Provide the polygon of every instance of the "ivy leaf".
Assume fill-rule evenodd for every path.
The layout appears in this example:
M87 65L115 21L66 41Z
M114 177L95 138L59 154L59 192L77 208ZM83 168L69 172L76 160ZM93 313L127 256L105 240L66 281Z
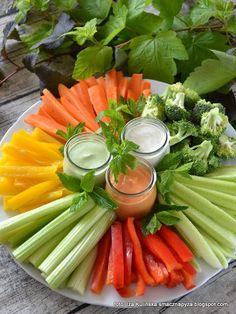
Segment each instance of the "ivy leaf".
M113 4L113 15L110 15L110 17L106 24L104 24L101 28L99 32L99 38L104 38L102 42L105 46L106 45L116 36L125 28L126 23L126 19L128 11L128 10L125 5L120 5L120 3L115 3L117 4Z
M143 72L145 76L149 77L149 78L167 82L172 83L177 72L176 65L174 59L184 60L188 58L187 53L180 39L176 37L176 33L173 31L163 31L158 33L155 37L144 35L136 37L131 41L130 47L129 60L128 64L130 72L135 73Z
M193 71L196 67L200 65L203 60L207 59L211 59L215 58L214 53L210 50L213 49L222 51L226 51L229 47L226 45L227 39L225 36L217 32L204 32L198 33L190 32L182 38L183 43L188 53L189 59L187 59L192 61L190 62L185 60L181 61L178 61L178 69L182 74L182 78L186 78L187 75Z
M156 214L157 215L157 219L163 224L170 226L176 224L180 219L173 214L173 213L166 211L162 211Z
M103 189L101 187L95 186L93 192L89 193L89 194L93 200L94 200L96 204L104 208L113 209L113 210L117 208L118 207L116 203L112 200L109 194Z
M91 20L85 23L86 24L82 27L77 27L72 31L65 34L63 35L70 35L74 36L74 38L78 45L82 45L88 40L92 40L94 35L97 31L96 25L97 23L97 19L95 18Z
M77 211L88 202L88 196L86 192L82 192L80 195L74 198L71 207L70 205L70 210L71 212L75 212Z
M81 182L81 187L84 191L88 192L92 192L95 186L95 172L96 171L92 170L88 172L87 172L85 176L82 177Z
M166 28L170 27L173 23L174 16L176 16L179 12L181 9L182 5L184 1L182 0L164 0L166 1L158 0L153 0L152 3L154 7L160 11L160 16L163 17L164 27Z
M202 62L201 66L196 68L194 72L193 71L184 83L184 86L192 89L196 91L200 95L208 93L216 90L223 86L230 81L236 77L236 56L230 55L223 52L212 50L218 59L218 60L207 59Z
M107 1L101 0L80 0L79 3L79 7L73 15L79 22L83 22L84 23L94 18L97 18L99 25L108 15L111 7L112 1L113 0L105 0Z
M40 47L41 45L45 45L47 49L54 49L60 46L64 40L64 36L61 36L64 34L68 32L74 27L75 23L68 14L64 13L62 13L59 18L57 23L54 28L54 29L50 36L47 37L33 45L32 48L33 49Z
M64 187L69 190L73 192L82 192L81 185L81 180L79 178L69 175L65 173L57 173L58 176Z
M107 46L94 46L92 47L88 47L84 49L80 52L78 53L77 58L75 65L73 74L73 78L77 80L80 79L85 79L90 76L96 73L100 73L104 72L108 69L110 68L112 59L112 48Z
M194 7L192 9L190 15L190 17L192 21L192 26L195 27L202 25L207 23L211 17L214 17L222 21L223 21L232 15L233 15L234 5L233 1L215 0L198 0Z

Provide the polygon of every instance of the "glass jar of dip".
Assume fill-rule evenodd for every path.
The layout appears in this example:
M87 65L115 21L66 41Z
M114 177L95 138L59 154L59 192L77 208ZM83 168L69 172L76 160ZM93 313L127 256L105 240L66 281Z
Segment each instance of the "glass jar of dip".
M125 126L122 132L121 137L121 141L129 140L139 145L139 149L133 153L136 157L140 157L145 159L151 163L155 168L160 160L170 151L169 138L170 137L168 128L166 126L163 122L157 119L145 117L139 117L129 121Z
M110 194L112 198L118 205L117 211L116 212L120 220L124 220L128 217L135 217L139 218L143 217L149 213L153 207L156 199L157 194L156 183L156 174L155 170L150 163L143 159L139 158L137 166L135 170L129 169L126 174L120 174L118 177L118 182L116 182L109 168L106 173L106 191Z
M88 132L84 132L70 138L65 145L64 152L64 163L63 168L64 172L70 175L80 178L90 171L95 169L96 184L100 185L104 185L105 181L105 173L109 165L111 159L111 155L106 146L105 138L101 135L93 133Z

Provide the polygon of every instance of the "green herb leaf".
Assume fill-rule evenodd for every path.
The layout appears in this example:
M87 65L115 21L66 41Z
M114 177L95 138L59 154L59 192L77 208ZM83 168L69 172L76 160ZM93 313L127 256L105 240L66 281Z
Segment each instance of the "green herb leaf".
M155 208L155 210L159 212L162 211L182 211L188 209L188 206L183 206L172 204L157 204Z
M194 90L200 95L208 93L218 89L236 77L236 56L231 55L218 51L212 50L217 57L219 59L217 60L208 59L202 62L201 66L196 68L194 72L193 71L184 83L184 86Z
M159 229L160 231L161 226L161 222L159 221L157 213L149 215L142 219L141 228L143 234L146 235L151 234L155 234Z
M223 26L223 30L228 32L234 35L236 35L236 17L235 15L233 16L227 20L227 21L224 27ZM213 49L215 49L214 47Z
M182 5L184 1L182 0L174 0L176 1L170 0L164 0L166 1L158 0L153 0L152 3L155 8L157 8L160 12L160 16L163 17L165 25L165 27L170 27L173 23L173 18L178 14L181 9Z
M174 172L171 170L167 170L163 172L162 172L159 178L159 181L161 181L157 183L159 192L167 203L171 203L170 194L170 189L172 184L174 180Z
M71 207L70 205L70 210L71 212L75 212L77 211L83 206L87 203L88 199L88 194L86 192L82 192L80 195L74 198Z
M80 79L85 79L90 76L97 73L102 73L108 69L110 68L112 59L112 49L111 47L103 46L94 46L92 47L88 47L84 49L80 52L78 53L73 74L73 78L77 80Z
M18 12L15 18L16 23L20 23L26 16L31 7L31 1L27 0L15 0L14 5L18 10Z
M174 79L174 75L176 75L177 71L176 65L174 59L184 60L188 58L187 52L180 39L176 37L176 33L173 31L163 31L158 33L155 37L145 35L136 37L131 41L130 48L129 59L128 63L129 69L132 73L139 72L143 72L145 76L150 78L168 82L173 83Z
M92 192L95 186L95 172L96 171L93 170L89 171L86 175L82 177L81 182L81 187L84 191L88 192Z
M161 223L169 226L172 225L176 224L180 219L177 217L172 213L168 211L162 211L156 214L158 219Z
M56 6L61 10L69 11L73 9L78 3L78 1L76 0L53 0Z
M118 207L117 205L112 199L106 191L100 187L96 186L95 185L93 192L89 193L89 194L93 200L94 200L96 204L104 208L113 209L113 210L117 208Z
M73 176L69 175L65 173L57 173L58 176L64 187L73 192L82 192L81 185L81 181L80 179Z
M85 123L83 122L84 123L79 123L78 125L74 127L69 123L67 126L66 132L65 132L61 130L57 130L56 134L59 135L65 139L68 140L73 136L78 134L82 132L84 129Z
M181 161L181 152L176 152L174 153L170 153L164 156L162 160L159 163L156 168L156 171L159 172L167 170L175 169L180 165Z
M160 30L161 22L162 24L162 19L160 16L147 12L144 11L139 14L128 18L127 23L128 28L133 32L140 35L145 34L155 34Z
M85 23L86 24L82 27L77 27L73 30L70 32L65 33L64 35L72 35L77 43L77 44L81 46L82 45L88 40L93 40L93 38L95 34L97 31L96 25L97 23L97 19L95 18L91 20Z

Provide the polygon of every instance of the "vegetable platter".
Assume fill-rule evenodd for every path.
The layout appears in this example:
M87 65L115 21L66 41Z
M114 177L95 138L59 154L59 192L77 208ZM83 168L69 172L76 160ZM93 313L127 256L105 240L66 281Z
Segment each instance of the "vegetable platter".
M232 158L224 162L229 168L220 165L219 156L226 158L226 152L218 141L232 141L236 136L235 130L226 122L221 132L210 139L209 132L215 132L225 117L219 105L203 102L208 109L201 113L203 126L182 115L185 109L183 103L177 108L182 98L196 96L177 84L169 88L167 84L155 81L140 81L140 75L134 76L126 83L133 87L129 92L130 102L125 97L121 98L122 105L119 110L114 109L117 104L114 99L114 86L108 84L109 98L113 99L109 104L109 109L99 107L103 100L95 101L101 94L89 93L90 99L95 102L96 121L81 119L87 107L75 118L74 107L69 105L76 99L76 90L72 96L63 85L59 87L60 101L68 110L64 116L62 108L55 113L52 106L46 104L56 101L48 91L44 91L43 104L39 101L27 110L6 133L1 142L3 156L0 166L0 174L3 178L0 184L0 192L10 188L14 196L1 192L4 196L0 212L0 238L2 243L10 244L9 249L18 264L32 277L63 295L81 302L106 306L114 306L118 303L125 307L128 302L163 302L180 297L199 287L227 266L227 260L234 257L235 243L235 214L230 204L234 197L234 175L230 170L235 171L236 160ZM106 169L106 192L100 186L105 186L101 181L103 173L99 166L99 175L95 176L93 169L84 173L74 172L74 164L71 160L73 156L69 145L73 148L78 137L91 137L91 130L96 131L96 135L101 141L86 144L88 150L104 144L99 134L106 136L107 127L121 118L116 112L124 114L126 125L122 125L121 136L124 144L116 143L115 137L106 142L108 150L106 155L102 154L97 157L107 159L111 166ZM133 186L137 188L145 169L153 169L152 164L157 169L153 171L153 181L157 175L158 203L154 212L146 209L153 207L156 202L156 181L151 185L153 201L145 199L142 205L136 205L136 219L132 217L132 207L122 205L121 197L128 197L130 193L121 192L117 197L117 188L123 189L118 180L131 171L140 172L138 180ZM158 120L158 128L165 133L165 138L159 133L160 139L154 143L158 148L155 153L150 155L147 162L142 160L143 153L139 148L139 133L133 132L141 114L146 128L150 131L162 114L168 115L168 122ZM139 114L132 104L140 105L135 93L138 81L143 87L142 100L144 104ZM216 128L209 129L209 123L203 124L208 118L209 111L211 115L218 115ZM202 206L209 206L211 213L205 214L188 199L189 195ZM165 102L165 113L160 112L158 105L151 102L159 101L160 94ZM106 263L106 284L101 283L101 263ZM67 116L71 123L74 119L80 122L75 128L71 125L61 128ZM105 80L114 77L114 69L103 78L97 79L104 89ZM23 175L19 172L27 169L29 164L35 172L35 177L27 172ZM43 123L36 115L44 110L48 112L42 117L47 117ZM188 133L175 132L175 128L185 127L187 122ZM19 146L17 157L11 150L11 145ZM163 183L163 176L172 182L173 186ZM190 137L195 144L193 150L186 138ZM155 270L162 268L162 282ZM130 281L126 284L124 274L128 270ZM56 121L49 126L46 122L50 122L54 112ZM179 152L187 159L181 165ZM125 266L121 269L119 263L119 253ZM222 196L223 202L216 197L215 190ZM202 100L196 99L194 104L195 108L197 102L202 107ZM30 194L39 193L40 197L34 199ZM121 128L117 123L117 128L109 129L110 133ZM126 163L119 164L125 153ZM202 160L195 158L200 150ZM209 223L209 232L204 222L205 218ZM203 135L201 144L196 141ZM189 235L190 230L194 233L195 238ZM8 187L8 180L15 183ZM31 151L26 157L24 151ZM10 153L11 158L4 162ZM85 162L81 157L79 164ZM172 97L167 97L168 93L172 93ZM109 151L113 155L109 160ZM119 275L123 271L123 280ZM75 157L80 157L77 150ZM171 195L171 203L167 200ZM217 217L212 220L213 213ZM101 129L96 126L99 122ZM176 107L173 112L171 106ZM142 258L138 258L140 251ZM176 119L179 114L182 118ZM213 187L206 186L212 183Z

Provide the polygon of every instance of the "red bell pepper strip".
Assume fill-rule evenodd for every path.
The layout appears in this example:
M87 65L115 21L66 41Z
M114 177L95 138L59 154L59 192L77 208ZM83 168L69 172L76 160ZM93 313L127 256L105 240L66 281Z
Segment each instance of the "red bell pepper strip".
M170 228L164 225L163 224L160 230L159 230L157 234L161 236L164 240L178 255L183 262L188 262L192 260L193 258L193 254L191 251L181 238Z
M190 289L194 288L196 286L193 281L193 276L191 275L186 271L184 270L186 269L182 269L181 271L183 275L184 278L183 283L184 287L189 290Z
M144 260L147 268L149 272L155 281L156 285L161 284L164 280L164 275L161 268L158 263L151 254L145 251L143 251Z
M144 295L145 289L145 283L141 275L137 272L136 271L137 280L135 289L131 289L131 288L126 286L120 289L117 289L117 292L123 297L127 298L129 297L140 296Z
M135 291L129 287L122 287L124 288L117 289L117 291L121 297L126 298L132 297L135 296Z
M91 288L91 291L97 294L100 294L105 284L107 271L108 261L110 248L111 240L110 230L107 231L107 232L100 241L98 247L98 252L97 257L95 263L94 271L92 276L90 290Z
M146 268L143 258L142 248L138 237L136 231L134 224L134 217L129 217L127 220L127 226L130 237L133 243L134 251L135 264L137 272L141 275L145 283L153 286L155 283L154 279L151 277Z
M172 288L181 283L182 281L183 283L184 277L181 271L179 270L173 270L173 271L169 273L169 280L166 285L168 288Z
M145 283L140 273L137 272L138 281L137 282L135 296L140 296L144 295L145 289Z
M165 265L161 262L157 263L159 264L159 266L161 269L164 276L164 278L162 282L162 284L166 284L168 282L169 278L169 274L167 270Z
M110 251L108 261L107 275L106 279L106 283L107 285L112 284L113 284L113 267L112 254L112 250L110 247Z
M124 277L125 285L128 286L132 281L132 271L133 253L133 246L127 227L127 222L126 222L122 224L123 228L123 233L124 251Z
M138 226L137 231L138 236L141 242L154 256L155 257L159 259L164 263L167 268L168 272L170 272L175 269L180 269L182 268L181 264L179 264L168 247L165 243L158 235L154 234L150 234L146 236L142 235L140 223L137 223Z
M113 274L113 283L116 289L123 288L124 286L124 255L123 242L122 229L122 225L120 222L116 221L111 227L111 237L112 241L111 248L112 254Z
M194 276L192 275L196 275L196 273L197 273L195 269L191 264L187 262L183 262L174 250L170 247L169 247L172 252L172 253L175 257L177 261L181 264L183 269L191 275Z

